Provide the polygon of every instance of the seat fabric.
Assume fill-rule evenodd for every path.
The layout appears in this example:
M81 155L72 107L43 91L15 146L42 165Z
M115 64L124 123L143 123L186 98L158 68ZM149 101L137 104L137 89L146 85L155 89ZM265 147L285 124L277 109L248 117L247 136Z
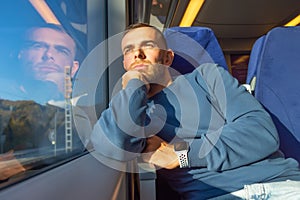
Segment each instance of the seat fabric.
M213 32L210 28L204 27L172 27L165 30L164 34L166 38L168 47L174 51L175 57L172 66L178 73L183 74L193 71L197 67L201 64L206 63L216 63L228 70L224 55L220 46Z
M254 45L250 58L248 69L247 82L249 83L252 78L256 76L255 92L254 93L255 97L259 100L268 111L272 117L279 133L280 141L280 148L286 156L295 158L300 162L300 83L299 79L300 75L300 27L279 27L273 29L259 39Z

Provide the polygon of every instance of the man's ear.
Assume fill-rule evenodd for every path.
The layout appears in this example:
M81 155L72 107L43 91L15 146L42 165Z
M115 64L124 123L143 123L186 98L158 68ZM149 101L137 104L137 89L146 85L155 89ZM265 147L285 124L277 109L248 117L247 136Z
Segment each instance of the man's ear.
M73 64L71 73L71 77L75 77L74 76L78 70L79 68L79 62L77 61L73 61Z
M165 51L164 59L164 63L162 64L169 66L172 64L174 57L174 53L171 49L167 49L169 50Z
M123 68L125 71L129 71L125 68L125 63L124 58L122 62L123 64Z

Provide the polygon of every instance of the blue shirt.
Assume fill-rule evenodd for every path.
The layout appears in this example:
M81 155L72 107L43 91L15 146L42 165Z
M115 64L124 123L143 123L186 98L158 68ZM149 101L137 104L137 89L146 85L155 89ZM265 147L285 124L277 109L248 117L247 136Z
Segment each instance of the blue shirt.
M171 143L180 140L188 141L190 148L188 154L190 168L169 170L162 169L157 172L165 177L173 188L185 197L191 199L197 195L196 199L204 199L240 189L246 184L279 180L283 177L291 177L300 180L300 175L297 162L292 159L285 159L278 153L279 141L276 129L269 115L255 98L224 69L213 64L203 64L189 74L177 77L171 85L149 99L146 98L146 89L142 82L137 79L130 80L126 88L113 97L107 110L103 112L99 120L95 125L91 138L96 151L110 158L123 161L131 160L139 156L146 144L146 138L154 134Z

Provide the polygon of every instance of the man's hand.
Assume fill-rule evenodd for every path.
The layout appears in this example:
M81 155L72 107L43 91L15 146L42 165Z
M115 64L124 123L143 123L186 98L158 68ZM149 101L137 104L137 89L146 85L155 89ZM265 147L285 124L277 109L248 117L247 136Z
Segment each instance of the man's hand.
M159 137L157 136L152 136L148 138L147 139L147 143L145 148L142 153L142 157L145 162L149 162L150 159L152 155L161 145L161 143L166 142Z
M179 166L179 164L177 156L174 150L174 146L166 143L166 142L157 136L153 136L149 138L147 138L147 145L143 152L142 157L144 161L166 169L173 169Z
M122 89L125 89L128 83L131 79L135 79L135 78L140 80L145 83L147 90L148 92L150 88L150 86L148 82L142 72L133 70L130 71L127 71L122 77Z
M25 171L25 169L18 160L14 157L13 152L14 151L9 151L8 153L2 154L0 156L0 180L4 180L12 176L21 172Z
M155 151L150 158L149 163L151 163L157 166L168 169L173 169L179 166L179 163L178 158L174 150L174 145L171 145L164 142L163 144L162 142L160 148Z
M152 136L148 138L147 139L147 143L146 147L143 151L143 152L147 153L151 152L150 153L152 152L153 154L161 145L161 143L165 143L165 141L159 137L154 135L155 136Z
M58 88L61 93L64 93L65 87L65 75L64 73L52 72L54 73L49 73L46 75L44 80L47 81L53 82Z

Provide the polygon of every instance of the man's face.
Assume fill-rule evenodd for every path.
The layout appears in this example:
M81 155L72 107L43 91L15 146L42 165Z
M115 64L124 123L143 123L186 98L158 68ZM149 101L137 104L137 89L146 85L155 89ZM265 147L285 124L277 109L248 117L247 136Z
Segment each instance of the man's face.
M163 77L166 68L165 64L170 66L170 63L166 62L167 57L169 52L164 48L166 48L163 44L163 40L159 36L155 29L148 27L142 27L140 28L134 29L127 33L122 40L122 45L121 43L124 58L123 63L126 71L135 70L139 71L143 73L147 79L148 83L159 83L156 81Z
M39 28L35 29L27 35L26 39L25 46L20 52L18 56L22 66L23 73L29 77L33 78L37 80L48 81L52 81L58 85L63 83L64 77L64 71L66 66L73 67L74 65L73 61L75 56L75 44L73 40L65 33L48 28ZM78 66L76 66L71 70L76 71Z

